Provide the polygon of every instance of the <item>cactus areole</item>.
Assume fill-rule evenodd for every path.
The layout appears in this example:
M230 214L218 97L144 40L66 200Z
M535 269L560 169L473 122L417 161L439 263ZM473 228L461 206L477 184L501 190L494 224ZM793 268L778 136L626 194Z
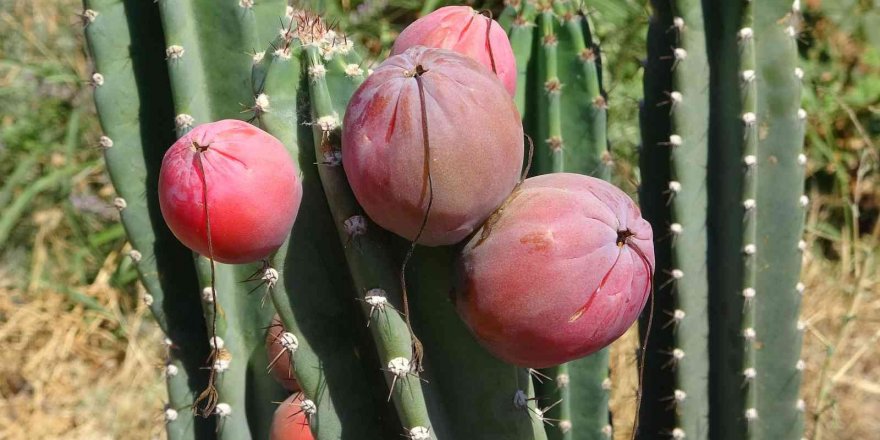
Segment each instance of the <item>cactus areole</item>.
M524 152L522 123L513 101L497 78L472 59L444 49L431 49L419 46L386 60L355 92L346 111L342 141L343 167L355 196L370 218L379 225L409 240L415 240L421 230L418 243L430 246L455 244L471 234L506 198L520 179Z
M483 15L469 6L448 6L439 9L417 20L404 29L396 39L391 54L397 55L414 46L420 46L448 49L467 56L477 61L497 75L511 96L516 93L517 71L516 62L510 41L501 26L491 18Z
M170 229L183 244L203 256L211 256L218 262L234 264L258 261L267 257L280 247L290 232L302 199L302 190L295 165L281 142L258 128L239 120L224 120L198 126L175 142L164 156L159 177L159 197L161 212ZM210 247L208 235L210 226Z
M456 305L458 312L480 342L491 352L503 360L525 367L540 368L556 365L596 352L618 338L634 323L650 295L654 261L651 226L642 218L635 203L621 191L605 181L577 174L557 173L528 178L505 204L467 244L459 259Z

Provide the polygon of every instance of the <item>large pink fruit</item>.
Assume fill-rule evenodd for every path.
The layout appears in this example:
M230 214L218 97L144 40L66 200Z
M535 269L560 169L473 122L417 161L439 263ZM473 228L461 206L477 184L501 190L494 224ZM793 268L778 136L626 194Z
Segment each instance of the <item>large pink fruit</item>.
M270 440L314 440L314 436L312 435L306 415L301 406L303 398L301 393L297 393L284 400L276 410L272 421L270 436Z
M349 104L345 117L342 142L343 164L348 180L357 199L371 219L381 226L407 239L414 240L422 223L433 187L433 202L424 232L418 243L431 246L453 244L462 240L480 225L507 197L519 180L524 153L522 123L512 100L496 77L469 58L448 50L427 48L419 46L386 60L356 91ZM428 136L427 147L423 135L424 123L427 127Z
M214 260L225 263L246 263L261 260L279 248L289 234L301 202L302 190L293 161L281 142L258 128L239 120L224 120L200 125L178 140L165 154L159 176L159 201L162 214L171 231L183 244L202 255L209 256L209 252L205 203L210 221L211 239Z
M528 178L507 203L500 215L489 220L467 245L460 256L456 306L460 315L481 343L499 358L520 366L541 368L559 364L596 352L622 335L638 317L652 289L651 280L654 264L651 226L641 217L635 203L620 190L602 180L575 174L558 173Z
M498 23L468 6L448 6L439 9L417 20L404 29L397 38L393 47L392 55L397 55L414 46L422 46L449 49L473 58L497 75L511 96L516 92L517 73L516 62L510 42L505 32Z
M277 313L275 315L267 332L266 341L268 360L270 364L270 371L274 378L286 389L290 391L298 391L300 388L292 372L292 367L290 359L290 352L284 346L281 338L285 330Z

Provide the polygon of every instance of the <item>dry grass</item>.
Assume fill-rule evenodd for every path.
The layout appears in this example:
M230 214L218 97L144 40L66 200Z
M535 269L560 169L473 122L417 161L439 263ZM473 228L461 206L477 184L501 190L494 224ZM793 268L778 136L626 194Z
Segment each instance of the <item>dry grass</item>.
M146 316L146 308L140 307L128 315L95 311L73 303L63 294L48 291L24 292L0 290L0 380L0 438L12 440L25 439L108 439L125 437L143 439L159 436L162 430L161 411L164 392L160 367L161 361L160 332ZM118 310L120 292L103 286L92 285L86 292L108 310Z

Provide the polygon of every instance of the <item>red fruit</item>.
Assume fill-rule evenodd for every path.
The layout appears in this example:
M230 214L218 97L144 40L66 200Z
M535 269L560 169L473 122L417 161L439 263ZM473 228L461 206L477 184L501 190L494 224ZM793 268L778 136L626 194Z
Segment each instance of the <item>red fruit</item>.
M642 310L650 293L654 261L651 227L641 216L637 207L627 195L607 182L582 175L561 173L528 178L505 206L501 214L489 220L484 228L473 237L462 252L459 262L459 280L456 307L461 317L484 346L499 358L519 366L541 368L557 365L598 351L622 335L634 322Z
M306 415L301 406L303 399L301 393L297 393L284 400L276 410L272 421L270 436L270 440L314 440L314 436L312 435Z
M201 255L209 256L205 201L210 224L213 259L223 263L247 263L263 259L279 248L289 234L301 202L302 190L293 161L281 142L258 128L239 120L224 120L200 125L178 140L165 154L159 176L159 202L164 219L175 236L185 245Z
M498 23L468 6L448 6L439 9L417 20L404 29L397 38L392 50L392 55L397 55L414 46L422 46L449 49L472 58L496 74L512 97L515 93L517 77L516 62L510 42L505 32Z
M268 360L270 364L270 371L274 378L286 389L290 391L299 391L300 388L292 372L293 371L290 359L290 352L283 346L281 336L286 331L277 313L275 315L267 332L266 341Z
M346 111L342 141L343 165L354 194L370 218L380 226L410 240L414 239L422 223L433 187L433 200L428 221L419 243L430 246L454 244L462 240L478 227L507 197L519 180L524 152L522 124L514 103L497 79L471 59L447 50L416 47L385 61L356 91ZM427 149L423 136L423 123L427 125L428 136ZM419 82L423 88L424 102L421 96ZM426 148L431 160L426 161Z

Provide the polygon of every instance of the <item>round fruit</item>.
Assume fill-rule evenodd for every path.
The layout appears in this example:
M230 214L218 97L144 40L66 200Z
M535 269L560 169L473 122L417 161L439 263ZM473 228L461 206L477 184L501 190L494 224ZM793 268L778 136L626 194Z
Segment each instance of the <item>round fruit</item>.
M637 207L627 195L607 182L582 175L559 173L530 178L514 193L497 216L493 216L465 247L459 259L456 308L477 339L491 352L503 360L523 367L542 368L560 364L598 351L622 335L634 322L641 312L652 289L654 258L651 227L641 216Z
M284 400L276 410L272 421L270 436L270 440L314 440L314 437L309 427L308 419L301 406L303 398L301 393L297 393Z
M176 141L164 156L159 177L159 199L161 212L170 229L183 244L203 256L211 256L221 263L247 263L263 259L279 248L289 234L301 202L302 190L295 165L282 143L272 136L256 127L238 120L224 120L200 125ZM208 234L208 218L210 222L210 249Z
M273 318L272 323L267 331L266 342L268 358L270 365L270 371L274 378L286 389L290 391L299 391L300 387L293 375L290 357L290 352L284 346L281 338L285 330L277 313Z
M511 96L516 92L517 71L516 62L511 45L506 33L497 22L468 6L448 6L439 9L417 20L404 29L396 39L391 54L397 55L414 46L422 46L452 50L472 58L497 75Z
M418 243L431 246L455 244L468 236L501 204L519 181L524 153L522 123L512 100L496 77L469 58L448 50L427 48L419 46L388 59L360 86L350 101L345 117L342 141L343 165L354 194L370 218L379 225L409 240L416 239L433 196L427 223Z

